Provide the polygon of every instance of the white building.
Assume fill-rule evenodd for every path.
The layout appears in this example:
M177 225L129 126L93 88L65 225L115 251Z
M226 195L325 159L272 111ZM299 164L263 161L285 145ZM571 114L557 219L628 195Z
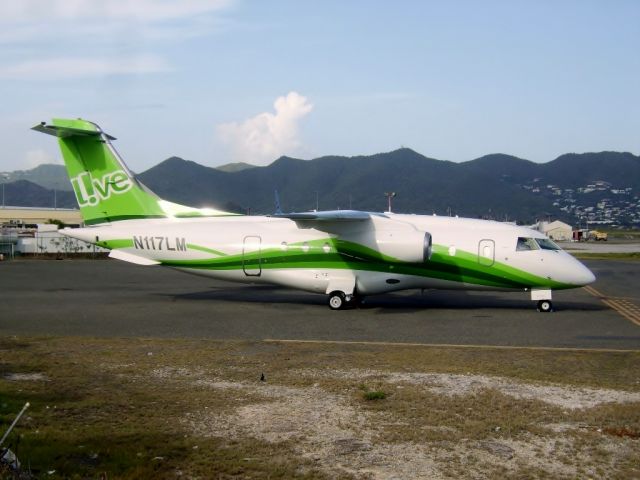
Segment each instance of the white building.
M81 212L77 209L45 208L23 207L17 207L7 206L5 207L0 207L0 224L42 224L46 223L51 219L59 220L65 224L78 226L82 224Z
M551 222L538 222L538 230L548 236L550 239L560 241L568 241L572 240L573 236L573 230L572 226L558 220Z
M5 258L11 258L16 254L38 255L51 254L61 254L65 255L84 254L92 254L109 251L105 249L73 238L62 235L58 230L57 225L47 224L37 224L27 228L6 226L0 229L0 252Z

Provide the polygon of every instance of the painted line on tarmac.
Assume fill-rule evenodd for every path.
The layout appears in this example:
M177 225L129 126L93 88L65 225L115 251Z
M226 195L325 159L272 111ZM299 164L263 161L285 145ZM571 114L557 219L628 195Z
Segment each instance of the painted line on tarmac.
M590 286L585 286L582 288L593 296L601 300L605 304L625 318L640 327L640 308L632 302L623 298L609 297Z
M264 342L269 343L298 344L316 344L339 345L387 346L445 348L476 349L519 350L542 351L571 352L608 353L640 353L640 350L627 349L587 348L559 347L525 346L491 345L471 344L440 344L418 343L389 342L373 341L340 341L336 340L270 339L263 339Z

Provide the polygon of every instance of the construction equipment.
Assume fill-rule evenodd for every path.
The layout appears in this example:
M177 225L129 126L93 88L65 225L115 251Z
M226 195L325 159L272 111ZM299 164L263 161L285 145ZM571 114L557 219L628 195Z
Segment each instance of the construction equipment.
M589 232L588 240L601 241L608 241L608 234L605 232L600 231L596 230L593 230Z

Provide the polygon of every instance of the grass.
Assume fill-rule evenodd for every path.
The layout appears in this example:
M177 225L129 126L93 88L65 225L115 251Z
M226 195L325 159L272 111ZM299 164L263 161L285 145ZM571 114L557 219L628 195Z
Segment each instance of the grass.
M601 464L613 461L612 453L602 449L594 429L600 428L606 437L621 442L636 441L640 426L640 404L609 404L573 412L536 400L516 399L494 389L481 389L467 395L446 396L413 384L388 382L384 372L432 372L462 374L496 375L526 382L554 382L568 385L640 391L640 353L618 352L554 351L355 345L294 344L185 340L52 338L0 338L0 433L28 400L32 405L11 436L9 445L38 477L53 469L57 471L45 478L95 478L104 473L110 478L174 478L178 475L195 478L334 478L336 474L323 468L312 456L300 454L298 438L272 442L251 434L230 435L228 431L193 430L185 420L209 411L212 418L233 414L244 406L258 406L253 411L270 412L274 400L268 396L269 388L282 387L284 392L309 391L314 395L300 397L306 402L341 399L363 419L361 424L346 422L342 429L372 436L372 441L388 445L419 444L450 451L452 470L466 471L468 458L456 449L471 442L534 438L553 438L553 433L544 425L565 422L582 423L590 427L573 435L582 451L591 451ZM639 474L640 466L633 455L616 454L616 476ZM4 378L9 373L42 373L44 378L33 381L9 381ZM485 465L485 460L476 459L473 468L499 475L502 467ZM542 467L524 466L511 472L524 477ZM213 388L198 379L242 386ZM373 372L364 380L357 375L338 372ZM268 381L259 382L263 371ZM349 472L341 472L340 477L349 478Z
M588 252L574 251L570 251L571 255L577 258L581 259L604 260L629 260L636 261L640 260L640 252L608 253Z
M363 393L363 396L364 400L370 401L381 400L386 399L387 395L384 391L376 390L374 391L367 391Z
M640 229L601 229L608 234L610 238L633 239L635 240L640 239Z

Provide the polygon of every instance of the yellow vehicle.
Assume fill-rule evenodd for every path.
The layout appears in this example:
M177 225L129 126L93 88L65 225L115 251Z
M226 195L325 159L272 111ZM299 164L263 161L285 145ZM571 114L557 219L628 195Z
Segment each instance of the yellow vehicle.
M591 240L600 241L607 241L608 239L608 234L605 232L600 231L596 230L593 230L589 232L589 237L587 237Z

